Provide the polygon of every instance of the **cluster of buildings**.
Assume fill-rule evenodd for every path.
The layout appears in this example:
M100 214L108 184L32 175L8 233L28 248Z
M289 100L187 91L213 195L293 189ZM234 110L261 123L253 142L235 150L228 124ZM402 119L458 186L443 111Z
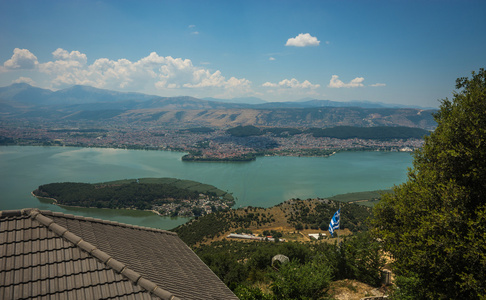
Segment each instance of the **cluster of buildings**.
M232 233L228 235L227 238L242 239L247 240L266 241L277 241L275 240L277 239L272 236L257 236L253 234L239 233ZM278 241L285 241L285 239L278 238Z
M264 154L281 153L280 155L294 155L298 156L311 149L340 151L338 150L373 150L396 151L411 151L422 146L423 139L391 140L386 141L358 139L340 139L324 137L316 137L306 133L285 137L279 137L269 133L260 136L240 137L233 137L221 129L211 132L195 133L178 129L167 129L159 127L146 127L139 125L107 125L102 128L86 129L73 128L69 129L60 129L60 125L40 126L31 126L27 125L17 126L10 124L0 124L0 143L4 143L23 145L48 145L137 149L173 150L198 153L202 156L220 159L242 156L247 154L266 153Z
M158 205L154 205L151 210L160 215L165 216L179 216L186 217L203 216L211 213L215 211L226 210L230 208L234 204L225 200L221 197L210 199L205 195L200 195L200 199L196 200L184 200Z

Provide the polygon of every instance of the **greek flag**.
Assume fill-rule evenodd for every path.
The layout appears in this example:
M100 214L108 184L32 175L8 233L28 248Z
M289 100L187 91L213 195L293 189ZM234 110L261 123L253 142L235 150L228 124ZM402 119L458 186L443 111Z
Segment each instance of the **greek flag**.
M340 208L333 216L329 225L329 231L331 234L332 237L333 235L334 230L339 229L340 225Z

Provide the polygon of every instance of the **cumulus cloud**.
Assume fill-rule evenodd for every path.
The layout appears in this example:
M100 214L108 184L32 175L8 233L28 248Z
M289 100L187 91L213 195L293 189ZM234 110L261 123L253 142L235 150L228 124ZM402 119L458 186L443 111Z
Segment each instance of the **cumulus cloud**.
M383 87L387 85L384 83L376 83L369 86L374 87Z
M289 38L287 41L285 46L305 47L308 46L317 46L321 43L320 42L317 38L312 36L308 33L302 33L300 34L294 38Z
M287 101L291 99L298 99L304 97L319 97L318 88L321 86L318 84L313 84L307 80L301 82L294 78L290 79L284 79L277 83L273 82L266 82L261 85L264 90L266 96L270 97L278 101Z
M11 82L14 83L26 83L30 85L34 85L35 84L34 80L30 79L32 78L26 77L22 77L22 76L17 79Z
M38 61L36 56L28 50L27 49L23 49L15 48L13 52L15 52L14 53L10 59L4 62L3 66L5 70L22 69L33 69L38 65Z
M4 69L29 68L41 73L48 82L49 87L60 88L71 85L78 84L110 89L136 91L143 91L153 89L165 90L178 89L199 89L212 88L231 91L251 91L251 83L248 79L231 77L227 80L219 70L213 71L193 65L192 61L188 59L159 56L155 51L137 61L131 61L127 59L112 60L107 58L96 59L92 64L88 64L86 55L78 51L68 51L60 48L52 52L53 60L43 63L38 63L36 57L29 51L25 49L15 49L13 57L4 63Z
M302 89L315 89L320 87L320 85L318 84L313 84L306 80L302 83L297 80L297 79L293 78L291 79L285 79L277 83L266 82L261 86L265 87L276 88L276 87L281 88Z
M81 53L78 51L73 51L69 52L61 48L56 49L52 54L54 58L58 60L71 61L77 61L82 64L86 64L87 62L87 57L85 54Z
M364 86L362 82L364 81L364 77L357 77L352 80L348 83L344 83L344 82L340 80L338 75L332 75L332 77L329 83L328 87L333 88L351 88L362 87Z
M270 62L271 61L275 61L276 59L273 57L269 57Z

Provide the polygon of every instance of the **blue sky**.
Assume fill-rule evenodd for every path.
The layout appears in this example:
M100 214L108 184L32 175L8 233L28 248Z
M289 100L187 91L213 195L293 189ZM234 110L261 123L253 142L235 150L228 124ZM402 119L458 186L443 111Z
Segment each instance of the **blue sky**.
M269 101L289 101L304 98L326 99L338 101L363 100L437 107L441 98L452 97L456 78L466 76L486 65L486 1L438 1L369 1L365 0L273 1L229 0L221 1L24 1L0 0L0 87L20 81L55 90L79 84L121 91L140 92L165 96L182 95L225 98L254 96Z

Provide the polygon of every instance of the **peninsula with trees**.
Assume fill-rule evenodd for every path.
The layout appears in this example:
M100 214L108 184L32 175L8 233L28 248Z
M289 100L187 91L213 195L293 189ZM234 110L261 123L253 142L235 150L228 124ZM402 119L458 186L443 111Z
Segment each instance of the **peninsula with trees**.
M150 210L160 215L169 216L182 216L186 217L201 216L213 212L229 209L235 202L233 196L229 193L210 185L188 180L183 180L172 178L143 178L139 179L131 179L92 184L72 182L52 183L39 186L32 194L37 197L52 199L58 205L104 208L122 208L129 209Z

